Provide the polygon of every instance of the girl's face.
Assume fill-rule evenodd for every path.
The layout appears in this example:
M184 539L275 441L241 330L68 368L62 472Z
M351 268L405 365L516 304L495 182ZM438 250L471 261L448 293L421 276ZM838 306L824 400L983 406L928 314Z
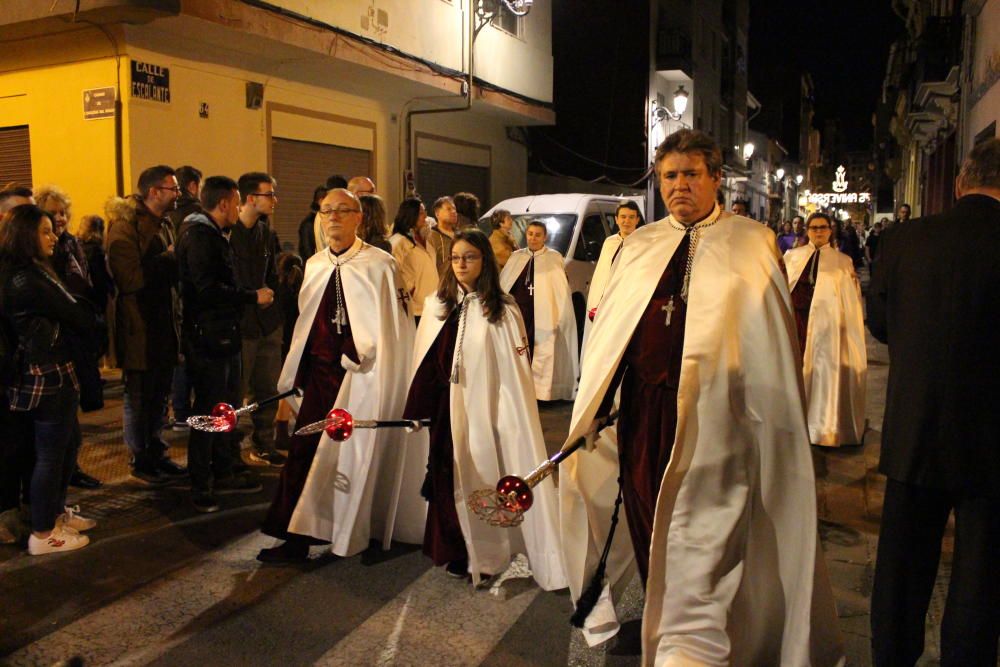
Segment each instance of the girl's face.
M483 260L482 254L473 245L461 239L453 245L451 253L451 263L453 271L458 281L467 292L475 291L478 279L482 272Z
M58 237L54 231L53 226L48 217L43 217L38 229L38 244L43 258L51 258L54 252Z

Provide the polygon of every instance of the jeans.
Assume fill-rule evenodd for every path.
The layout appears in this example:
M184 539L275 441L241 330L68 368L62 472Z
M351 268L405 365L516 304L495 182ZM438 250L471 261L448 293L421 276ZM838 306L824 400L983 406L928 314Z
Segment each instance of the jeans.
M192 387L187 376L185 365L183 363L174 367L172 379L171 398L171 404L173 411L173 418L175 422L185 422L192 414L191 408L192 404L191 398L192 392Z
M166 366L142 371L126 370L124 376L124 439L135 460L135 464L141 466L150 466L165 456L166 446L160 437L165 423L167 398L169 394L173 368Z
M194 412L200 415L208 415L217 403L224 402L237 406L239 402L240 382L240 352L229 357L214 359L191 353L185 353L187 375L195 390ZM217 480L232 476L238 450L239 430L228 433L212 433L191 429L188 447L188 467L194 492L209 492L213 478Z
M79 395L72 385L63 385L57 394L42 397L37 407L28 413L34 424L34 443L36 459L30 488L32 531L45 532L53 529L57 516L62 513L65 503L69 478L75 467L78 440L73 437L74 429L78 429L77 412Z
M260 338L243 338L242 345L241 395L252 402L266 399L277 393L276 385L282 368L282 340L283 332L280 327L269 334ZM252 414L253 432L252 439L255 449L262 452L274 451L274 435L273 424L277 409L277 402L258 409Z

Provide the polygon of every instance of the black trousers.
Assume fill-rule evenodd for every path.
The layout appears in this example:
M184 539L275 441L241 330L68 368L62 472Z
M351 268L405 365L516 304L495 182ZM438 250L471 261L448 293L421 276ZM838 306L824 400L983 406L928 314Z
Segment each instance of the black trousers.
M953 564L941 630L941 667L996 667L1000 627L1000 527L1000 498L921 487L889 479L886 488L874 580L871 614L873 656L876 667L912 667L923 652L925 619L939 564L942 539L950 512L955 511L955 534Z
M240 352L225 358L207 358L186 350L185 357L187 374L195 394L193 413L197 415L209 415L216 403L225 402L236 408L240 407ZM191 429L188 447L188 468L194 493L210 491L212 481L232 476L239 450L239 430L228 433L212 433Z

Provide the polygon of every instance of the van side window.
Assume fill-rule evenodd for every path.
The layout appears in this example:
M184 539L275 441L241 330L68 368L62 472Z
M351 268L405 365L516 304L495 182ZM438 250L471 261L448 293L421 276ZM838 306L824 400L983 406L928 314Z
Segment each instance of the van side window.
M586 216L582 224L578 241L574 253L574 259L582 261L597 262L602 246L607 236L607 232L603 223L601 214L595 213Z

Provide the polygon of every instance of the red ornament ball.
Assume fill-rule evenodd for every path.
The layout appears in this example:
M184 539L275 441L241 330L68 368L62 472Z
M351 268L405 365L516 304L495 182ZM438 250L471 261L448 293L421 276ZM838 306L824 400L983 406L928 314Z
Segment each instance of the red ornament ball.
M219 403L213 407L211 414L215 422L216 426L221 426L223 432L232 432L236 427L238 418L233 407L227 403Z
M333 423L324 430L331 439L338 442L346 440L350 438L353 432L353 419L351 414L347 411L339 408L334 408L328 413L326 419Z
M522 512L530 509L533 503L533 493L531 487L522 479L516 476L509 476L502 477L497 484L496 490L505 508L511 511L517 511Z

